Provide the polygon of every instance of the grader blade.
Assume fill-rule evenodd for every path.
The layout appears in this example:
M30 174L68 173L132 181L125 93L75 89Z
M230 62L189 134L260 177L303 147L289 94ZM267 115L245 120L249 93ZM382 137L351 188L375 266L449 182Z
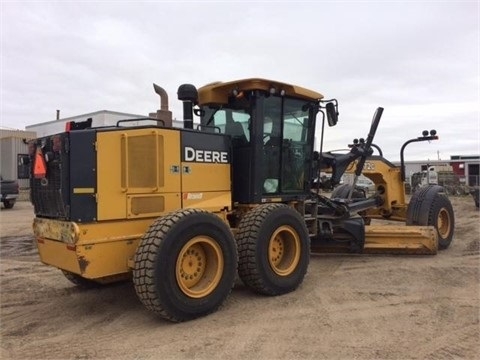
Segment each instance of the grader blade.
M366 227L365 238L365 243L363 253L399 254L408 254L433 255L437 253L438 245L438 241L437 234L434 227L426 226L407 226L385 225L371 225Z
M351 246L352 239L347 236L336 236L336 241L312 241L311 248L311 253L352 253L379 254L397 254L420 255L436 255L438 248L438 236L434 227L428 226L410 226L388 225L371 225L365 227L365 242L363 248L358 250L353 250Z

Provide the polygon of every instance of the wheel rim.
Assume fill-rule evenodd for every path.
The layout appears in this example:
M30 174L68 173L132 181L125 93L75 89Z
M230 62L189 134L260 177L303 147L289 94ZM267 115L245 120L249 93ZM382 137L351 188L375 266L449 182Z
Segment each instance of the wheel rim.
M278 275L283 276L287 276L294 272L300 260L300 238L296 231L290 226L285 225L278 228L272 235L269 242L268 255L269 264L274 272Z
M193 298L201 298L210 294L218 285L223 274L224 264L221 248L215 240L209 237L203 236L199 236L193 238L186 243L181 250L177 259L176 268L176 279L181 291L186 295Z
M451 220L448 212L447 209L443 208L439 211L437 222L437 227L439 235L443 238L445 238L449 235L451 227Z

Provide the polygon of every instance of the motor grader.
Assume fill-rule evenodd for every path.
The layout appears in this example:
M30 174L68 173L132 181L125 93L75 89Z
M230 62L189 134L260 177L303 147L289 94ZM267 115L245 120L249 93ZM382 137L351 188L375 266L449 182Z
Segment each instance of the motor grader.
M325 124L336 125L338 117L338 101L324 99L320 93L297 86L270 80L254 78L206 85L198 89L186 83L178 88L178 99L183 102L184 128L173 128L166 91L155 85L155 90L161 97L161 109L144 119L126 119L108 127L91 127L91 121L83 123L68 123L65 132L37 139L30 143L31 169L31 198L35 213L33 228L41 261L58 268L74 283L83 286L92 286L131 278L140 301L151 311L170 321L185 321L212 313L223 303L233 287L237 272L244 284L256 292L267 295L279 295L293 291L301 284L308 267L311 251L435 254L438 247L446 248L453 237L454 221L451 205L440 187L429 187L406 204L400 170L381 157L372 158L372 143L383 109L377 109L366 141L356 143L346 155L313 149L317 133L323 142ZM354 185L341 187L328 197L319 189L311 189L311 179L324 169L333 175L320 187L334 189L344 171L354 171L356 175L365 174L376 183L376 192L372 197L359 196ZM372 218L402 221L397 225L368 225Z

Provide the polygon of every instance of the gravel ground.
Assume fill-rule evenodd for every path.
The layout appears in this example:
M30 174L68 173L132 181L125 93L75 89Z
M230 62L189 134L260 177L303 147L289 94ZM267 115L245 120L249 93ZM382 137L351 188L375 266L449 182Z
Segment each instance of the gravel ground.
M239 280L223 308L211 315L191 322L175 324L157 318L145 310L137 298L131 283L123 283L92 290L81 290L66 280L60 271L41 263L31 234L32 206L27 202L18 202L12 210L0 209L1 230L0 277L1 303L1 359L345 359L478 359L480 351L479 332L480 279L479 262L480 217L471 197L451 198L456 216L456 235L451 247L435 256L312 255L306 279L297 291L278 297L266 297L252 294Z

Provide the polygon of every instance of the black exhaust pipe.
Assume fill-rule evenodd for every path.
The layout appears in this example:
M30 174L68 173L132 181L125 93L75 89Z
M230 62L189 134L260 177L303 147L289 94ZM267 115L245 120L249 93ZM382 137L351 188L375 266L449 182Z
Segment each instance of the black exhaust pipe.
M178 89L177 94L179 100L183 102L183 106L184 128L187 129L193 129L193 105L197 104L198 98L198 94L197 90L195 86L190 84L182 84Z

